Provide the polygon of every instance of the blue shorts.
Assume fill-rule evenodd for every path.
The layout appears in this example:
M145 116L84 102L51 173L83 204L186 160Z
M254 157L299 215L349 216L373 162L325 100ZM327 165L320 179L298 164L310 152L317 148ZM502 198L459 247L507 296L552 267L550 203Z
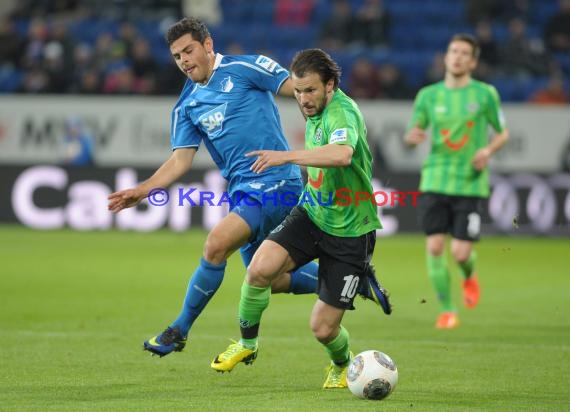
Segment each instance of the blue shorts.
M231 198L230 211L237 214L246 221L251 230L252 234L247 244L241 247L240 251L244 265L248 266L255 252L261 243L276 226L281 223L290 212L296 205L303 188L302 182L298 179L292 180L283 180L276 182L266 182L264 189L254 190L242 190L239 188L232 193Z

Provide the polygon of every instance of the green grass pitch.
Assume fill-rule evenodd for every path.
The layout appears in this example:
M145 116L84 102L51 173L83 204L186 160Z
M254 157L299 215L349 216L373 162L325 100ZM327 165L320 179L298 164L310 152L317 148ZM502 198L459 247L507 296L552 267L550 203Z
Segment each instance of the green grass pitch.
M400 236L378 239L375 260L382 282L391 290L395 313L387 318L370 302L357 300L357 310L346 314L344 323L350 332L353 351L379 349L389 354L398 365L400 381L395 393L379 403L357 399L347 390L321 390L327 358L307 325L315 296L274 295L262 323L259 357L253 366L238 365L232 373L218 374L210 369L210 360L238 336L237 307L244 270L237 254L230 259L224 283L193 328L185 351L160 359L142 351L142 342L163 329L178 313L189 277L201 253L205 232L173 233L77 232L67 231L39 232L13 226L0 226L0 410L15 411L147 410L246 411L349 411L372 410L397 411L521 411L528 410L561 411L570 409L570 243L568 239L486 237L478 246L478 270L483 292L480 306L472 312L460 307L461 328L450 331L439 331L432 328L438 309L424 270L424 245L422 236ZM455 300L460 303L459 273L453 266Z

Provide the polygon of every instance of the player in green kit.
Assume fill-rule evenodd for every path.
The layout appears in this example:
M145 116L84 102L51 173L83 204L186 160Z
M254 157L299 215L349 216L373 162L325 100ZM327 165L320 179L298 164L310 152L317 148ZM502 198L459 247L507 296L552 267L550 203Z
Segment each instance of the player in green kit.
M246 279L242 287L239 311L241 339L215 358L211 365L216 371L231 371L240 361L250 365L256 358L259 327L262 314L269 304L271 279L286 270L298 267L317 258L319 259L318 286L318 299L313 308L310 324L315 337L324 347L331 361L323 388L345 388L347 368L352 355L349 348L349 334L341 324L345 310L354 309L353 303L360 282L364 281L372 269L370 263L376 241L376 230L381 228L376 206L370 200L361 202L338 202L336 190L345 189L347 193L372 193L371 177L372 159L366 137L366 129L363 117L355 102L339 90L340 69L328 54L319 49L309 49L297 53L292 62L291 71L295 96L306 119L306 149L288 152L261 150L248 154L257 157L252 167L259 174L268 168L288 163L308 166L308 182L298 204L284 221L273 230L255 254L248 268ZM376 284L385 300L384 304L389 307L389 303L379 284Z
M489 196L489 158L507 142L508 135L501 109L499 96L494 86L472 79L471 74L476 66L480 50L475 38L467 34L456 34L450 41L445 57L446 72L444 80L421 89L415 99L414 110L405 139L407 145L414 146L427 140L426 129L431 126L431 150L424 163L421 174L420 220L427 237L427 263L428 275L441 305L441 311L435 326L441 330L459 326L458 311L451 298L450 278L445 257L445 238L447 233L452 234L451 253L463 276L463 288L464 304L469 308L473 308L478 304L480 293L475 267L476 255L472 244L478 240L480 232L480 210L483 199ZM488 134L489 125L497 132L489 143Z

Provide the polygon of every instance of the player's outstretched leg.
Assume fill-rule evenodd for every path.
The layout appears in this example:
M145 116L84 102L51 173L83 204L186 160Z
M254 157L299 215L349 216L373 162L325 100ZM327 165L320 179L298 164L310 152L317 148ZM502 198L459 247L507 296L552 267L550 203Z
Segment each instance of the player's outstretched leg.
M183 350L186 344L186 340L182 335L178 327L167 327L162 333L144 342L143 346L145 351L146 350L161 357L165 356L174 351L179 352Z
M251 349L243 346L241 342L233 341L224 352L220 354L212 361L211 366L213 369L219 372L230 372L238 363L242 362L250 366L256 359L258 351L258 347Z
M374 267L372 265L368 265L365 276L361 281L361 285L358 292L363 298L372 300L381 307L383 311L386 315L390 315L392 312L392 307L389 298L389 293L382 287L377 278Z
M160 334L144 342L144 349L149 351L162 357L176 351L179 352L184 348L189 331L194 322L198 317L221 285L224 275L226 263L220 264L212 264L201 258L200 263L190 279L182 308L178 318L165 330Z

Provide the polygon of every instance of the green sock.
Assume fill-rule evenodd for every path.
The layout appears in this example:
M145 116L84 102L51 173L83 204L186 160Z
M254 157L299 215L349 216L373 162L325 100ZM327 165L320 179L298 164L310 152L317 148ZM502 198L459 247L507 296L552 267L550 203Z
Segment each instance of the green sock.
M245 347L253 349L257 346L259 326L263 311L268 307L271 291L271 287L257 287L249 285L244 279L241 289L241 294L239 306L239 316L241 335L240 343Z
M434 256L428 253L427 256L427 261L428 275L433 287L435 290L443 311L448 312L456 311L456 309L452 302L451 295L451 289L449 273L447 267L445 254L438 256Z
M472 274L474 270L475 262L477 258L477 253L473 250L472 250L468 259L464 262L459 262L458 264L464 279L468 279Z
M330 342L324 345L330 359L336 364L342 366L346 364L350 360L349 341L349 333L341 324L340 328L340 332L337 337Z

